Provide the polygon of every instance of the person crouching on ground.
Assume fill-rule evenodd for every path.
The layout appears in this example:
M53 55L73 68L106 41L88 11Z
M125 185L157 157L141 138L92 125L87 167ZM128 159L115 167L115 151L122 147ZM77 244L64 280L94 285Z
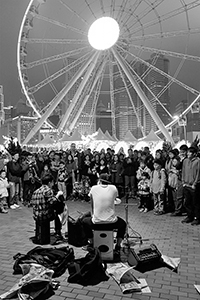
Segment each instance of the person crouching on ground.
M112 185L108 180L109 176L108 174L101 174L99 178L98 184L93 186L90 191L89 195L91 200L92 212L92 217L84 217L83 222L84 229L89 241L89 245L93 246L93 233L92 229L94 229L96 224L104 224L107 230L117 229L117 242L115 247L115 251L119 252L121 247L121 243L124 238L126 230L126 222L121 218L115 214L115 204L117 204L117 201L121 202L119 199L115 200L118 196L118 192L116 186Z
M154 165L154 169L152 172L151 184L150 189L153 194L154 206L154 214L157 215L161 215L165 213L164 206L165 206L165 202L166 182L166 176L164 168L162 168L162 161L158 159L155 159L154 162L153 167Z
M40 222L49 220L49 222L54 220L55 224L55 228L56 238L58 238L62 239L61 228L61 223L57 213L56 212L56 204L57 206L59 196L63 194L62 191L58 191L58 192L54 197L54 194L52 188L54 185L54 177L51 175L45 175L47 176L41 178L42 184L42 186L33 193L31 203L33 207L33 214L34 220Z

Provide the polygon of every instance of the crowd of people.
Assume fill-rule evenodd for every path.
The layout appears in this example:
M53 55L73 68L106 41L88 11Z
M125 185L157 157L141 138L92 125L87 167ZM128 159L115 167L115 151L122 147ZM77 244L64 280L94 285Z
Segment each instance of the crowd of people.
M121 148L117 154L112 148L103 149L98 152L89 148L81 151L77 149L75 143L72 143L69 149L57 151L46 149L36 153L25 150L8 155L2 154L0 160L0 209L1 213L7 213L9 209L17 209L21 204L31 206L31 198L34 192L41 187L43 178L48 175L51 175L53 179L53 189L55 194L61 190L65 201L79 199L83 201L90 201L88 194L92 186L96 185L101 174L108 174L109 182L116 186L120 198L126 197L133 198L137 197L140 203L138 208L142 214L153 209L155 215L160 215L171 212L171 216L177 216L188 215L182 222L196 225L200 225L200 202L198 198L198 194L200 190L200 161L198 157L198 149L193 146L182 145L179 149L158 149L153 157L148 147L141 150L128 149L127 156Z

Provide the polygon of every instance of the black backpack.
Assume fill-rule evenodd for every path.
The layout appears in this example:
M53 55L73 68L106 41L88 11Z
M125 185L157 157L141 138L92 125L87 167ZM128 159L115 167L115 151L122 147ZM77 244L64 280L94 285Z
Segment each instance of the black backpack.
M82 219L84 215L80 217L79 216L76 220L70 216L68 218L68 243L73 246L77 247L81 247L87 245L88 243L88 239L84 230L82 222Z
M37 263L46 267L47 268L52 269L54 272L53 277L58 277L62 275L66 270L67 268L67 264L74 259L74 252L73 248L68 247L52 248L43 248L39 246L31 250L26 254L21 254L19 253L14 256L15 262L13 266L14 271L13 274L21 274L22 272L20 265L20 264L29 263L27 264L33 263Z
M75 283L80 284L84 286L91 285L95 285L103 281L107 281L109 278L105 273L106 267L102 262L99 249L97 248L89 248L89 252L86 255L86 256L79 259L76 259L72 262L68 264L68 270L69 274L68 281L70 283Z

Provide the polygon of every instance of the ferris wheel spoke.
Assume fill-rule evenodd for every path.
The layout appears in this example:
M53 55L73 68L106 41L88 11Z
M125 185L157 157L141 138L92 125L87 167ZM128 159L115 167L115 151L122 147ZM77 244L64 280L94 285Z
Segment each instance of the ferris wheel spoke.
M22 41L28 44L37 44L35 43L44 44L75 44L75 45L82 44L88 44L88 40L76 39L43 39L31 38L25 37L27 38L22 38Z
M141 78L135 71L132 67L127 65L127 61L125 59L124 62L127 66L128 67L129 67L135 76L136 80L136 82L141 83L142 83L142 84L149 92L149 93L154 97L150 99L150 102L154 102L155 104L155 102L160 103L158 104L160 105L172 120L173 117L166 108L159 100L159 98L157 94L156 96L153 92L148 86L143 79L145 78Z
M114 95L114 91L113 74L113 64L111 55L113 54L110 54L109 57L109 74L110 92L111 108L111 114L112 128L113 136L116 137L116 130L115 113L115 106Z
M108 57L104 59L104 66L102 66L102 73L101 71L100 76L98 80L96 89L94 95L94 100L92 104L92 108L91 109L89 118L90 130L92 130L92 126L94 122L95 115L97 104L101 90L103 83L104 76L106 68L106 64L108 60Z
M117 19L117 20L120 24L120 22L124 25L122 26L126 26L127 22L131 19L130 18L134 16L136 10L142 2L144 0L136 0L132 6L131 7L131 12L127 12L125 16L122 15L122 10L120 10L119 15ZM128 14L128 17L125 21L125 19L127 16ZM124 18L124 22L123 20Z
M127 51L134 59L138 59L139 61L143 63L148 67L149 67L153 70L154 70L162 75L163 75L170 80L171 80L175 83L176 83L180 86L194 94L197 95L199 94L199 91L193 88L192 88L185 84L181 82L177 79L171 76L165 72L159 69L153 65L139 57L134 55L134 54L128 51ZM125 50L120 47L122 51L123 50L124 51Z
M103 0L100 0L100 8L104 16L106 12L105 13L104 3L103 5Z
M194 1L186 5L187 7L181 7L180 7L169 12L160 16L161 17L157 20L154 20L147 22L143 24L144 29L146 28L150 28L150 27L158 24L159 23L170 19L185 12L185 9L187 8L187 12L188 11L197 7L200 5L200 3L197 3L197 1ZM128 36L131 36L135 34L141 30L141 28L139 27L137 27L131 30L131 34ZM132 29L132 26L131 27ZM129 28L130 30L130 27Z
M67 24L61 22L47 17L43 16L39 14L36 14L35 17L36 18L43 21L50 23L65 29L69 29L74 32L78 33L78 34L86 36L87 34L87 33L79 29Z
M87 0L84 0L89 10L93 16L96 21L97 17L91 7Z
M130 43L143 40L151 40L165 38L170 38L188 35L188 34L192 35L193 34L199 34L200 32L200 28L196 28L194 29L190 29L177 31L167 32L161 32L153 34L148 34L137 36L133 36L132 38L128 38L127 41L129 43Z
M119 24L120 22L120 20L122 16L125 11L126 5L127 7L127 3L128 1L127 0L123 0L119 7L117 17L116 15L116 20Z
M66 4L63 0L59 0L61 4L71 12L78 18L83 21L86 25L89 25L87 21L84 19L83 19L81 15L76 12L76 11L71 8L70 7L70 6Z
M55 55L48 57L35 61L28 63L26 63L26 69L30 69L37 66L51 62L65 58L73 56L79 54L83 51L87 49L89 49L89 47L82 47L84 48L80 48L56 55Z
M87 88L86 94L81 104L81 105L77 111L77 113L76 115L69 126L69 131L71 132L76 124L78 119L83 111L84 108L88 100L89 99L90 99L92 93L93 93L95 86L96 86L100 76L102 73L106 65L106 61L105 58L99 67L98 65L97 73L96 71L93 75L93 80L90 81L90 83Z
M45 77L49 77L50 75L49 69L47 64L43 64L42 66L44 71ZM54 93L55 96L58 92L58 91L54 84L52 83L54 82L50 82L49 84L51 88ZM43 44L42 49L42 57L44 57L44 48L45 48ZM46 44L45 45L46 47Z
M77 61L71 63L71 64L66 66L53 74L39 83L32 87L28 88L28 92L33 94L50 82L51 82L62 75L63 74L80 65L83 64L84 61L87 60L88 56L90 56L91 52L89 54L87 53L80 58L76 60Z
M111 0L110 9L110 17L114 17L115 9L115 0Z
M191 60L199 62L200 61L200 57L191 55L184 53L180 53L167 50L158 49L156 48L143 46L139 46L134 44L130 44L130 47L137 49L140 49L145 51L146 52L161 54L168 56L175 57L175 58L179 58L187 60Z
M119 64L122 68L127 77L133 86L136 92L142 101L152 118L155 122L158 127L166 138L173 144L174 144L172 137L169 134L168 130L166 130L165 126L156 112L153 108L152 105L147 97L138 83L134 78L129 68L128 69L125 63L124 65L123 58L119 52L113 49L111 49L112 52ZM136 77L137 79L137 74Z
M144 129L143 131L143 126L142 126L140 118L135 106L134 102L130 93L127 83L126 83L124 74L123 74L120 66L119 65L118 61L116 61L117 66L119 70L121 79L125 87L128 97L133 109L133 113L134 113L137 119L138 124L141 130L143 136L145 136Z
M41 117L36 124L29 133L25 139L23 143L23 144L27 144L32 137L34 136L44 123L58 105L62 100L75 83L85 71L87 68L95 58L95 57L99 54L95 52L87 61L82 67L81 70L78 70L68 83L63 88L54 98L54 100L52 103L52 104L45 112Z
M100 52L95 52L93 56L91 56L88 65L87 63L88 68L73 98L62 120L58 129L59 132L62 132L65 127L67 129L68 125L68 120L73 109L76 103L76 102L84 88L87 81L88 81L91 74L97 62ZM78 71L82 74L79 75L83 74L86 68L84 70L83 67Z
M161 27L161 23L160 16L157 11L156 8L165 0L156 0L152 3L148 5L150 6L148 7L143 11L137 15L138 14L134 14L134 19L135 21L133 23L126 26L127 29L126 30L124 33L125 34L127 30L129 35L131 28L133 28L138 22L140 25L140 29L143 28L145 28L145 22L143 25L142 19L147 16L147 15L153 11L154 12L156 17L158 21L159 26ZM160 27L161 31L163 30Z

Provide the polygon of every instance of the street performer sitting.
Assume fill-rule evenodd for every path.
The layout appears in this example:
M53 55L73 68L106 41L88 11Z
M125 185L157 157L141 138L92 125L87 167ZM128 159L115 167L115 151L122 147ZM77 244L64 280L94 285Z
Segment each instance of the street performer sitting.
M115 248L115 251L120 251L121 243L124 238L126 230L126 222L121 218L115 214L115 204L118 204L122 201L116 197L118 197L118 192L116 186L112 185L108 180L108 174L101 174L98 181L97 185L92 186L91 191L90 189L89 195L91 200L92 212L92 217L86 217L82 220L85 232L88 238L89 246L93 246L93 233L92 229L95 229L95 224L104 224L104 229L107 230L117 229L117 240Z

